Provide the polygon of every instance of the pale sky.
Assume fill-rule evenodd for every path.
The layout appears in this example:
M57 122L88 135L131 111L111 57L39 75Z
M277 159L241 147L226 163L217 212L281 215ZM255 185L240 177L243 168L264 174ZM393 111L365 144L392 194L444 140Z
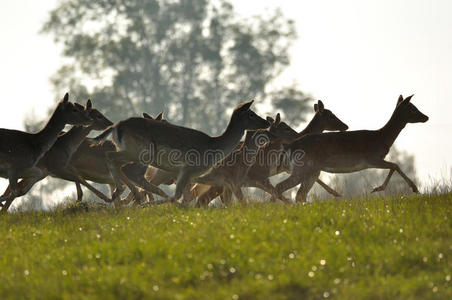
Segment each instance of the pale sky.
M279 82L283 84L297 82L302 90L323 101L327 107L350 126L350 130L367 129L378 129L389 119L399 94L416 94L412 101L419 109L430 117L430 121L424 124L409 124L396 141L398 147L416 155L416 167L421 180L449 178L452 162L448 154L452 152L452 142L449 138L449 133L452 129L452 86L452 17L452 0L302 0L294 1L282 0L239 1L232 2L243 17L264 13L266 8L280 7L285 15L295 20L299 36L291 51L292 64ZM0 35L2 39L0 50L0 79L3 107L0 111L0 128L23 129L23 118L32 112L42 119L47 110L55 101L49 79L61 64L60 48L54 44L52 38L38 33L48 13L57 4L56 0L17 0L0 2Z

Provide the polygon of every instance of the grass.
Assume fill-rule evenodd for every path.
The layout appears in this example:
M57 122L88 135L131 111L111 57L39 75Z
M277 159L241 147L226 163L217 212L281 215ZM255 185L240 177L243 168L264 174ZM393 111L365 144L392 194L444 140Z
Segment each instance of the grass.
M240 206L223 209L182 209L169 205L136 209L62 209L49 213L22 213L0 216L0 299L113 299L304 299L451 299L452 292L452 195L381 198L322 202L305 205L287 206L275 204Z

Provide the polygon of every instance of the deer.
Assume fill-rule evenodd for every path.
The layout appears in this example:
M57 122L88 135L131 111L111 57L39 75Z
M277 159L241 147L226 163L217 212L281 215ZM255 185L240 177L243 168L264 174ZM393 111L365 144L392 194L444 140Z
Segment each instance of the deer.
M0 176L8 179L11 192L7 195L0 197L0 203L7 201L11 201L23 195L18 186L18 179L21 174L27 173L28 177L33 177L29 184L31 186L39 179L42 174L40 168L35 168L36 164L53 145L66 124L73 125L86 125L90 124L91 120L81 108L70 102L68 93L66 93L62 100L59 101L56 108L44 128L36 133L29 133L16 130L4 129L0 129ZM29 189L27 185L25 190Z
M284 197L276 192L276 190L270 182L269 177L273 176L288 170L284 168L284 165L280 159L282 157L270 156L270 159L266 159L270 152L279 151L283 156L284 150L283 144L279 143L271 143L265 146L262 153L265 158L257 161L264 161L265 164L259 163L255 164L250 170L244 182L244 186L261 188L272 196L273 201L278 198L286 202ZM326 109L322 101L320 99L314 106L314 116L305 128L299 132L297 136L294 140L310 134L319 134L325 131L339 131L343 132L348 130L348 126L343 122L330 110ZM336 197L340 197L341 195L331 188L321 180L317 178L316 182L329 193Z
M113 124L110 120L108 120L105 116L92 106L91 100L88 100L84 109L87 115L91 120L91 124L86 126L81 125L72 127L68 132L62 132L53 145L36 164L36 168L40 168L41 176L38 178L24 178L19 184L22 193L27 193L32 187L32 185L49 176L76 182L79 187L81 183L102 199L110 200L105 195L90 185L73 170L67 167L72 156L89 133L93 130L103 130ZM5 211L10 207L12 200L8 200L2 209ZM4 195L9 193L11 189L7 188Z
M274 187L270 182L268 178L285 171L280 165L279 157L271 154L277 153L282 151L283 143L275 140L263 146L258 153L260 157L256 159L256 162L248 171L242 182L243 187L257 187L272 195L273 200L278 198L287 203L288 201L285 197L277 194ZM346 131L349 127L339 119L329 110L325 108L322 101L318 100L314 105L314 115L312 119L302 131L298 133L285 123L280 121L280 116L278 113L275 120L280 126L284 128L286 132L292 136L292 141L308 134L320 133L326 130L333 131L339 130ZM222 186L213 187L197 186L192 191L193 197L199 196L198 203L205 205L222 193ZM329 193L336 197L342 196L331 188L321 180L317 178L317 183L323 187Z
M83 179L103 184L109 185L112 194L116 186L113 178L107 166L106 157L107 152L115 151L116 148L113 142L106 140L100 143L91 138L86 138L74 154L69 162L69 166L75 170ZM157 194L165 198L169 196L162 190L145 179L147 167L139 163L132 163L121 167L126 176L137 186L151 193ZM143 118L152 119L166 122L163 118L163 111L154 118L147 113L143 113ZM83 193L79 183L75 182L77 190L77 202L82 201ZM121 184L119 191L121 194L125 187ZM110 202L109 198L106 202Z
M267 116L267 121L271 124L269 128L265 130L261 129L256 131L247 131L244 142L235 150L215 165L207 172L201 176L194 179L195 182L212 186L222 187L222 198L223 202L230 203L232 193L240 202L244 203L244 197L241 188L242 182L251 167L256 161L257 154L261 147L271 141L277 141L288 142L294 139L298 135L288 125L280 121L280 116L278 112L275 120ZM196 188L195 186L192 190L192 194Z
M429 117L419 111L415 105L411 103L412 95L404 99L400 94L393 114L384 126L377 130L364 130L341 132L334 132L309 135L296 140L285 147L288 162L290 166L290 176L276 185L276 191L280 195L285 191L301 183L296 196L296 202L306 201L309 192L321 171L332 173L350 173L370 168L389 169L388 175L381 186L374 188L372 192L384 191L394 172L398 172L415 193L419 193L417 186L401 169L397 164L384 159L398 136L408 123L424 123L428 121Z
M183 204L190 199L190 183L192 179L200 175L229 153L234 150L246 130L254 130L266 128L270 125L268 121L260 117L250 109L253 101L239 104L234 110L228 125L223 134L213 137L197 130L149 119L139 118L131 118L119 122L107 129L95 139L100 142L112 134L117 151L106 152L107 162L110 172L116 183L116 189L113 194L112 201L119 195L118 188L123 180L132 191L133 184L122 172L121 167L131 162L139 162L145 160L148 164L166 171L177 173L176 189L173 197L169 198L169 202L177 202L183 195Z
M89 166L91 170L95 170L100 178L105 174L109 175L109 171L105 166L102 168L101 160L104 160L104 152L100 152L98 156L93 158L93 152L98 153L99 148L91 149L90 139L85 137L93 130L103 130L113 124L113 123L97 110L93 108L91 100L88 100L85 109L89 117L93 120L91 125L87 126L77 126L59 136L52 148L47 152L37 165L41 170L43 174L38 181L50 176L61 179L74 182L76 184L77 196L76 204L82 202L83 193L81 185L86 187L105 202L110 200L101 192L85 181L94 179L89 176L81 176L78 171L77 167L84 166ZM144 184L139 178L144 178L145 168L138 166L128 166L125 167L127 174L131 180L136 180L138 187ZM19 187L23 187L32 179L28 178L19 183ZM12 202L7 202L2 210L7 210ZM77 154L75 161L76 163L72 165L74 153ZM111 147L106 146L109 150L114 149L114 145L110 145ZM159 114L155 119L161 119L162 114ZM113 185L113 181L110 176L109 184ZM80 145L84 145L83 149L81 152ZM96 182L103 180L93 180ZM8 188L5 194L9 192ZM82 171L86 169L81 168Z

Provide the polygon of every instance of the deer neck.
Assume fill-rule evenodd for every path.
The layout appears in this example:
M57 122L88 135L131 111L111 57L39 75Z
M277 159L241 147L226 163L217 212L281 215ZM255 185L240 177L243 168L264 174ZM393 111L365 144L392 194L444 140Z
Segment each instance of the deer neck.
M255 151L259 149L260 148L265 147L263 146L267 144L262 144L260 143L265 143L266 141L270 141L270 135L268 131L266 130L260 130L259 129L258 134L254 134L253 138L249 140L246 144L247 148L247 150Z
M58 143L58 147L62 148L66 152L69 157L71 157L79 147L85 138L89 133L92 129L91 126L74 126L66 133L63 136L59 137L56 143Z
M245 129L231 119L226 129L223 134L214 138L213 149L222 151L225 155L231 152L237 145L240 141L245 131Z
M303 136L307 134L316 134L321 133L325 130L324 129L318 117L318 115L317 113L304 129L300 132L299 131L299 136Z
M50 149L57 139L58 135L63 129L66 124L60 116L59 112L59 108L57 108L52 115L45 127L40 131L34 135L36 138L36 142L37 146L41 153L45 153Z
M381 134L382 142L389 148L391 147L400 133L404 128L406 126L406 122L402 120L398 117L397 111L395 111L388 122L379 130Z

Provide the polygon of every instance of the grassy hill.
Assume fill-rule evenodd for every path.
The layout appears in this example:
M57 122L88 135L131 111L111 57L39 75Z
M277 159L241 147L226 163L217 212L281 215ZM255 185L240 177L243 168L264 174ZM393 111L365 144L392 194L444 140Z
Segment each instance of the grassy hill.
M165 205L140 209L122 209L116 210L67 208L48 213L19 213L0 216L0 299L34 298L39 299L107 299L111 298L130 299L154 298L159 299L357 299L452 299L452 195L431 197L421 196L333 201L291 206L275 204L237 206L224 209L181 209L171 205Z

